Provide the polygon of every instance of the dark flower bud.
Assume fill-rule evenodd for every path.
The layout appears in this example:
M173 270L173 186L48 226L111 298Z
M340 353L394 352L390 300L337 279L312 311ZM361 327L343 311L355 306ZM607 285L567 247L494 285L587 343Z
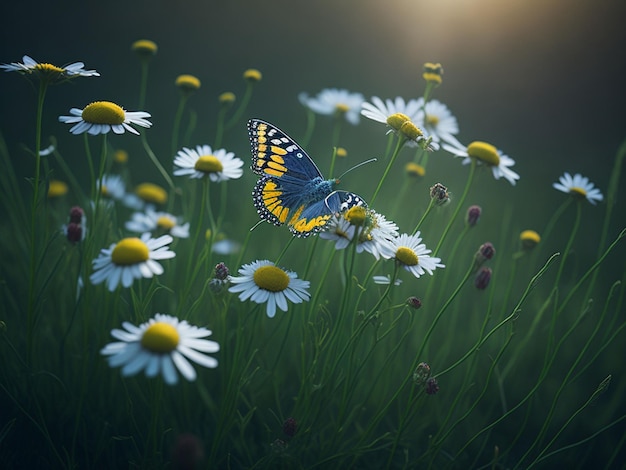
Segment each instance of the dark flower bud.
M229 270L227 266L222 262L221 262L216 265L214 270L215 272L215 278L223 281L228 279L229 274Z
M486 242L480 246L474 257L476 267L480 266L487 260L491 259L495 254L495 249L491 242Z
M70 209L70 218L69 222L72 223L78 224L83 223L84 213L83 209L79 206L75 206Z
M67 239L72 243L78 243L84 239L84 231L82 225L79 223L73 223L73 222L68 224L68 225L64 227L64 231Z
M292 438L297 432L298 428L296 420L292 417L289 417L284 421L283 426L283 431L286 436L290 438Z
M202 443L198 437L190 433L185 433L178 436L171 452L171 458L174 469L187 470L187 469L192 470L198 468L200 463L204 457L204 451Z
M468 208L466 219L467 223L470 227L471 227L475 226L479 219L481 215L482 211L481 207L477 205L473 205Z
M417 309L421 308L422 304L422 300L416 297L412 296L408 298L406 302L408 306L412 308L417 310Z
M436 394L439 390L438 382L437 381L434 377L431 377L427 379L425 386L425 390L427 394L432 395Z
M477 273L474 280L474 284L476 288L482 290L486 289L489 284L492 274L492 269L488 267L481 267Z
M421 386L425 385L427 381L431 374L431 368L426 362L422 362L418 364L418 365L413 374L413 380L416 385Z

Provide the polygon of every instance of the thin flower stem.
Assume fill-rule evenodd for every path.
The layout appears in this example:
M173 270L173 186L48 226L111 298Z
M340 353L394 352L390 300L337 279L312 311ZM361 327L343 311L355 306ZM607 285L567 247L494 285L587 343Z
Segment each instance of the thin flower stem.
M154 165L161 174L167 183L171 191L175 190L175 186L169 174L161 164L148 143L145 133L142 133L141 136L142 144L145 151Z
M141 77L139 94L139 98L138 109L142 110L145 106L146 98L147 87L149 66L149 61L145 59L141 61Z
M307 125L305 133L301 141L303 148L307 147L310 141L313 134L314 128L315 130L316 117L315 113L307 107L306 109L307 113ZM332 174L328 176L332 178Z
M178 148L178 143L180 130L180 126L184 109L189 96L189 94L183 92L181 95L175 116L174 121L172 134L171 149L171 156L175 155Z
M370 204L373 205L380 190L387 176L399 153L403 146L407 138L399 136L397 140L397 143L394 151L383 174L373 195L370 200Z
M415 235L416 233L419 229L434 206L435 204L435 198L431 198L428 206L426 210L414 228L411 234L411 235Z
M470 158L470 170L466 184L463 192L456 206L455 210L443 232L438 244L433 252L433 256L436 256L439 251L449 232L461 208L462 207L467 196L475 173L475 169L477 164L475 158Z
M27 314L27 363L31 365L35 321L36 287L36 272L37 260L39 252L37 248L37 236L39 232L39 225L37 222L38 209L40 202L41 157L40 153L41 147L41 137L43 109L47 87L47 82L41 79L39 87L37 106L35 137L35 173L33 183L33 197L31 207L29 276Z
M224 130L227 131L231 129L235 124L237 124L243 113L247 107L251 98L254 85L252 81L248 81L247 86L242 99L238 107L232 116L230 120L226 122L224 126Z

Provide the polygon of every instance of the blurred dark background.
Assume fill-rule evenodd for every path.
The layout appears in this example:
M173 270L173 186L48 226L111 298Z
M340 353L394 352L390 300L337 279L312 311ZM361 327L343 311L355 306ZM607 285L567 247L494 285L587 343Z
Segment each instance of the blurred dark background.
M467 202L491 206L493 223L500 220L495 214L515 202L514 228L541 230L564 198L550 186L565 171L587 175L605 195L617 148L626 137L626 61L624 50L626 43L626 2L619 0L445 0L430 2L416 0L304 1L297 0L253 1L73 1L64 0L53 2L2 2L1 19L0 63L17 62L27 53L36 60L61 65L80 60L102 77L73 80L70 84L50 88L47 94L43 132L45 147L49 135L58 137L59 147L77 173L87 172L81 137L69 135L69 126L56 121L58 116L97 100L111 100L131 111L137 110L141 64L129 48L136 39L152 39L160 48L151 62L146 110L152 114L153 128L148 131L151 145L167 169L170 165L170 134L179 95L173 83L178 74L189 73L200 77L203 86L189 101L188 108L199 115L192 145L213 142L218 94L231 90L241 97L245 86L240 74L247 68L258 68L264 75L240 124L225 140L225 146L247 161L250 152L244 121L251 117L266 118L297 139L305 132L305 114L297 99L299 92L314 94L326 87L347 88L369 96L414 98L423 94L422 63L442 62L445 80L433 96L447 104L460 123L460 141L487 140L516 160L515 170L522 176L516 188L483 174ZM32 175L32 163L21 143L33 147L36 94L28 82L12 72L0 74L0 127L21 175ZM363 119L357 128L345 123L340 144L350 151L350 165L383 154L385 142L380 124ZM459 196L468 171L442 151L432 157L424 186L441 181ZM130 167L136 180L163 182L147 160L137 137L129 134L108 139L110 144L130 150ZM321 159L329 154L331 118L319 116L315 138L307 148L322 168L329 168ZM366 180L380 176L381 162L349 175L346 188L372 196ZM599 224L604 211L585 206L585 225ZM624 223L618 223L609 233L612 240ZM620 188L619 199L626 200L624 188ZM244 184L253 185L252 174ZM378 209L386 210L381 198ZM548 249L562 249L562 243Z

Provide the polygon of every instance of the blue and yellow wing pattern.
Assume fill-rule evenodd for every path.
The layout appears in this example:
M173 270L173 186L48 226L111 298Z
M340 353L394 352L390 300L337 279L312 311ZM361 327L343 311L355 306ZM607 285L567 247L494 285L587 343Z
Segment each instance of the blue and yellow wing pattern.
M275 126L262 120L253 119L248 122L248 130L252 151L252 163L251 168L260 178L253 189L253 200L260 218L276 225L287 224L294 235L305 237L323 230L331 217L354 206L367 206L362 198L354 193L334 189L338 181L334 179L325 180L314 162L296 142Z

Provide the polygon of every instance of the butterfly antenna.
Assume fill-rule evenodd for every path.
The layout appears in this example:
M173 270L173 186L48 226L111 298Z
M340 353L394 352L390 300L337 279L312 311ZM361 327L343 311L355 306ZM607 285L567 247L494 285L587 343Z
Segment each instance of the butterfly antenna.
M259 220L256 224L249 229L250 233L251 232L259 226L263 221L264 220Z
M337 178L336 179L335 177L336 181L340 181L347 173L364 165L367 164L377 161L376 157L371 159L367 160L360 163L350 168Z

